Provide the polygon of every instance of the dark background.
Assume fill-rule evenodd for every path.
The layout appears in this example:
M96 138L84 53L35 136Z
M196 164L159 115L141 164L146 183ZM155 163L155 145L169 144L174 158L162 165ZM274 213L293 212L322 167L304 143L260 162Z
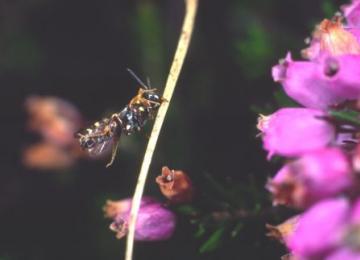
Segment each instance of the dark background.
M114 234L108 230L109 221L103 218L102 207L106 199L120 199L132 196L150 128L149 126L141 133L124 138L119 155L111 168L105 169L105 161L79 161L76 166L66 171L40 171L28 169L21 164L22 149L38 138L26 130L27 115L24 110L24 100L30 95L49 95L63 98L76 105L86 118L93 121L122 108L137 91L137 84L124 69L131 68L142 78L150 76L153 86L163 88L176 45L183 16L183 0L156 1L102 0L0 0L0 65L1 111L0 236L0 260L29 259L123 259L125 240L116 240ZM154 180L163 165L185 170L201 185L202 174L208 173L219 179L230 179L235 183L244 183L253 175L261 191L267 177L274 173L265 158L255 126L257 116L254 107L268 107L274 100L273 92L280 87L271 80L270 68L291 49L297 58L314 25L324 17L330 17L344 1L242 0L214 1L200 0L197 21L190 49L162 131L152 165L145 193L161 198ZM180 216L177 230L171 241L151 243L135 243L135 259L278 259L285 251L279 244L264 237L249 237L227 243L211 253L201 255L198 251L200 242L193 237L194 230L185 218Z

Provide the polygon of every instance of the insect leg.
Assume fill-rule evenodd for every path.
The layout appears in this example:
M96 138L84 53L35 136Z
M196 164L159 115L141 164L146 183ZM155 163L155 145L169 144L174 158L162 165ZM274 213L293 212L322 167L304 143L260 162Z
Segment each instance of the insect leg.
M120 141L119 138L116 138L114 141L114 143L112 149L112 153L110 162L106 165L106 168L110 167L113 163L115 159L117 152Z

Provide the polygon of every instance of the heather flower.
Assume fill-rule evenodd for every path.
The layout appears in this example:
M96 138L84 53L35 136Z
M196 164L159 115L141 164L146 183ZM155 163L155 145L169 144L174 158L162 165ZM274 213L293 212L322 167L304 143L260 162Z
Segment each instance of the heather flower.
M359 260L360 258L360 252L353 251L352 249L344 247L342 247L328 255L326 258L326 260Z
M358 144L354 150L352 158L352 163L354 171L358 172L359 174L360 170L360 145Z
M26 148L23 153L23 163L29 168L45 170L60 169L64 169L70 167L74 164L75 160L74 155L69 152L49 143L44 142L42 143L38 143Z
M171 211L167 209L160 203L150 198L145 197L142 200L139 211L135 231L135 240L148 241L165 240L171 237L175 228L175 216ZM131 198L118 201L108 201L104 207L105 217L114 219L109 228L116 233L116 237L119 239L123 237L127 234L131 207Z
M292 235L295 231L297 227L299 219L299 214L288 219L282 223L276 226L270 225L271 224L266 224L266 228L267 228L269 232L266 235L270 237L274 238L278 240L282 243L286 243L288 237Z
M341 103L347 100L352 100L360 98L360 55L351 55L351 54L336 56L324 56L320 59L316 61L293 61L289 53L286 58L277 65L273 67L272 72L274 80L282 84L286 93L297 102L306 107L320 109L324 109Z
M62 99L54 97L46 97L32 96L26 99L25 106L29 116L29 122L28 124L31 130L38 132L42 135L47 142L50 142L60 146L66 146L74 144L74 132L79 129L83 120L81 115L73 105Z
M344 233L343 238L343 245L347 247L348 248L353 249L358 251L357 254L360 258L360 209L360 198L357 198L353 203L351 211L349 215L348 225Z
M27 167L42 170L59 170L71 167L80 158L85 157L89 158L88 154L83 151L74 137L74 133L82 126L83 120L82 116L76 107L70 103L60 98L48 96L43 97L37 96L29 96L25 102L25 108L29 116L28 121L28 125L29 129L40 134L42 138L40 142L25 148L23 155L23 162Z
M258 128L262 133L264 147L269 153L268 158L275 154L286 156L298 156L304 153L326 147L335 138L335 130L333 126L323 118L325 115L322 111L304 108L283 108L268 116L260 116L258 123Z
M288 225L270 226L271 234L280 237L290 251L289 259L306 260L351 260L360 259L360 205L359 190L360 154L358 117L360 94L360 0L353 0L351 4L343 7L348 26L343 24L343 17L337 15L331 20L325 19L319 24L314 32L308 48L302 51L305 61L293 61L290 54L271 70L274 80L281 83L288 96L307 108L303 114L292 111L281 117L275 125L275 115L285 109L281 109L269 117L264 117L259 120L258 128L263 132L264 148L271 154L296 157L291 161L287 162L267 185L267 189L272 193L274 205L280 204L306 210L299 216L295 228L286 234Z
M347 24L351 27L360 27L360 1L358 0L353 0L351 4L342 6L342 10L343 12L347 21Z
M267 187L273 196L273 201L274 205L280 204L300 208L306 207L324 198L334 196L352 187L352 173L349 161L340 149L336 148L326 148L306 154L299 159L289 163L284 166L273 179L268 182Z
M287 244L291 252L307 259L323 259L326 254L337 248L341 241L346 224L350 208L349 207L349 202L344 198L337 198L335 199L329 199L322 201L315 205L307 211L300 217L297 228L293 234L289 238Z
M360 45L356 35L353 34L354 30L349 30L345 29L342 23L342 17L337 17L333 20L324 19L317 27L313 34L313 37L310 43L310 47L302 51L303 57L311 60L315 59L324 54L332 56L337 56L345 54L360 54Z
M170 203L185 203L191 201L194 193L192 183L190 179L186 173L182 171L178 170L171 170L167 167L165 165L162 169L162 173L160 176L156 177L156 181L159 186L161 193L168 199Z

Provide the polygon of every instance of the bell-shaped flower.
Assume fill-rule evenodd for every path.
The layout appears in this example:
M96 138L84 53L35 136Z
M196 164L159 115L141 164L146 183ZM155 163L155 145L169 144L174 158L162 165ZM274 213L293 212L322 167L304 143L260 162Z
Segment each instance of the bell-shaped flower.
M319 110L303 108L283 108L268 116L260 116L257 127L262 133L263 143L264 149L269 151L268 158L275 154L285 156L298 156L310 151L317 150L326 146L331 143L334 138L335 134L334 126L324 119L325 113Z
M360 98L360 55L323 56L322 58L316 61L293 61L289 53L285 60L278 65L274 66L272 71L274 80L281 83L286 93L293 99L305 107L321 109L327 109L328 107L337 105L347 100L354 100Z
M347 223L350 206L348 201L344 198L336 198L334 199L330 199L324 200L316 204L307 211L301 215L296 229L294 233L292 233L288 240L287 244L291 252L298 256L303 257L300 259L327 259L324 256L333 250L337 249L342 239L343 233Z
M142 241L150 241L165 240L171 237L176 226L175 215L161 204L153 199L146 197L142 199L135 229L135 239ZM128 234L128 225L130 214L132 199L125 199L118 201L108 201L104 207L105 217L113 219L110 229L116 233L116 237L120 239Z
M315 30L311 41L310 46L302 51L302 55L304 58L312 60L318 58L323 55L337 56L347 54L360 54L360 44L358 38L359 29L353 28L350 30L343 27L342 21L342 17L338 16L331 20L325 19L317 26Z
M357 28L356 27L360 28L360 1L358 0L353 0L351 4L345 5L342 8L342 10L347 21L348 26Z
M353 178L350 163L348 159L340 149L336 148L326 148L306 154L299 159L286 164L273 179L268 182L267 187L273 196L273 202L275 205L280 204L290 206L297 208L305 208L324 198L335 196L353 187Z

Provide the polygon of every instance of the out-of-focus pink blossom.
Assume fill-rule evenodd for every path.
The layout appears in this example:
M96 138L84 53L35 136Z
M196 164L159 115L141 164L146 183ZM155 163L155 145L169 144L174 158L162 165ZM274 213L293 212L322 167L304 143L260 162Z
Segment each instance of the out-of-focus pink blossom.
M26 148L23 154L23 163L29 168L45 170L49 170L58 169L56 170L64 169L70 167L74 164L75 160L75 155L70 151L66 151L59 147L49 143L43 142L45 143L38 143Z
M303 156L299 159L285 165L273 179L267 183L267 187L273 195L273 200L274 204L281 204L298 208L305 208L322 199L334 196L352 187L353 181L352 170L348 159L340 149L336 148L327 148L308 153Z
M360 226L360 198L358 198L354 203L352 207L351 218L351 223L354 224L358 225L359 224Z
M347 21L348 26L351 27L360 27L360 1L358 0L353 0L351 4L346 5L342 6L342 10Z
M62 99L55 97L48 97L32 96L26 99L25 106L29 116L28 124L31 130L38 132L44 137L45 141L61 146L66 146L74 144L74 134L81 126L83 120L78 110L70 103Z
M24 149L23 158L23 162L26 167L43 170L58 170L71 167L79 158L89 158L88 154L83 151L74 137L74 133L79 130L83 123L83 119L77 108L70 103L60 98L49 96L39 97L41 96L29 96L25 102L25 107L29 116L28 121L28 127L33 131L39 133L42 139L39 143L30 146Z
M344 198L338 198L334 199L330 199L324 200L316 204L307 211L300 217L297 228L293 234L289 237L288 246L291 252L304 258L305 259L326 259L324 256L333 250L337 249L343 236L343 233L347 223L347 219L350 209L349 202Z
M360 144L357 144L356 148L354 149L353 150L352 162L354 171L358 174L360 173Z
M258 128L262 133L264 148L269 152L268 156L270 159L273 154L287 156L298 156L304 153L316 150L326 146L335 138L335 130L333 126L323 118L325 115L322 111L304 108L283 108L268 116L260 116L258 123Z
M360 55L354 55L328 56L324 56L320 59L316 61L293 61L289 53L285 60L273 67L272 72L274 80L282 84L286 93L292 98L303 106L311 108L324 109L341 103L346 100L352 100L360 98Z
M360 252L354 251L349 248L345 247L343 247L329 254L325 259L328 260L359 260L360 258Z
M160 203L150 198L146 197L142 199L139 211L136 225L135 236L135 240L148 241L165 240L171 237L174 231L176 223L174 214ZM107 202L104 208L105 216L114 220L110 226L111 230L117 233L116 237L120 239L126 235L128 231L128 224L131 207L131 199L124 199L126 200L114 201L107 201Z
M341 17L335 17L335 19L333 20L324 19L317 27L313 34L313 37L308 48L302 51L303 57L312 60L324 55L337 56L345 54L360 54L360 44L357 38L353 33L356 33L356 29L348 30L343 27L342 21Z

